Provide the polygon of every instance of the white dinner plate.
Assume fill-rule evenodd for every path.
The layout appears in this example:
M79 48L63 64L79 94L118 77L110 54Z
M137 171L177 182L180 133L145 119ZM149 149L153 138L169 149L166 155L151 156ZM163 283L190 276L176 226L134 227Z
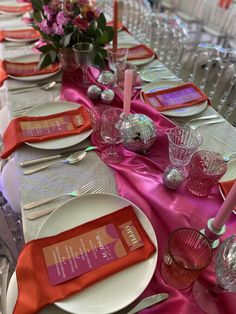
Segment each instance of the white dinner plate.
M20 81L33 82L33 81L36 82L53 76L57 74L61 69L60 68L56 71L51 73L42 74L38 75L26 76L21 76L7 75L12 78ZM29 55L21 56L9 59L10 62L38 62L39 60L39 54L31 54Z
M0 4L2 5L16 7L23 7L27 5L28 4L30 3L23 2L21 3L22 2L10 1L5 1ZM9 12L0 10L0 14L8 16L19 16L25 14L23 13L27 13L25 11L21 12Z
M131 303L144 291L151 279L155 270L158 256L156 249L156 253L146 260L121 271L105 279L62 301L54 303L60 308L71 313L96 314L103 314L112 313L125 307ZM47 219L41 227L36 238L51 236L100 217L113 212L128 205L132 205L138 218L157 249L157 241L155 233L149 220L139 208L127 200L119 196L108 194L90 194L68 201L54 211Z
M153 56L149 57L150 58L141 59L131 60L127 60L128 63L133 64L138 66L140 65L144 65L152 61L155 57L154 53ZM138 44L126 43L120 43L119 48L130 48L135 46Z
M166 116L177 117L186 117L190 116L195 115L203 111L207 106L207 101L203 101L202 104L194 106L187 107L163 111L160 113ZM142 89L142 91L146 93L149 92L153 92L158 90L162 90L170 88L184 84L184 82L168 81L158 81L145 85ZM141 99L145 102L145 101L142 96L142 92L140 95Z
M67 136L62 138L55 139L42 142L32 143L30 143L26 142L27 145L40 149L46 149L50 150L66 148L77 144L81 142L87 138L92 133L92 129L86 131L76 135ZM62 112L79 108L80 106L79 104L75 103L60 101L56 102L46 102L38 105L28 110L24 113L24 115L31 116L44 116L48 115Z
M17 38L5 37L5 40L12 42L20 43L24 43L31 42L38 40L40 38L40 34L39 36L32 38L20 38L22 39ZM26 30L28 29L32 29L32 27L26 26L25 27L23 26L18 27L20 26L16 27L13 27L5 29L5 31L22 30L22 29Z
M151 56L153 57L143 59L129 60L126 61L131 64L137 65L137 66L146 64L152 61L155 57L155 55Z
M232 160L227 163L227 170L225 174L223 175L219 181L220 182L229 181L235 179L236 179L236 160ZM220 192L223 199L225 200L225 197L219 185L218 184ZM236 212L234 209L234 214L236 214Z

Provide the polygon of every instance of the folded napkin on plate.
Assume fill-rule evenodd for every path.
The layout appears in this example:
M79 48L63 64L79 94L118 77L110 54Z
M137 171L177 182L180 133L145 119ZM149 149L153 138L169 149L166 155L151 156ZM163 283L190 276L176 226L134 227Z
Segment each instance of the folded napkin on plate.
M16 271L18 286L18 298L13 313L18 314L26 313L31 314L36 313L45 306L65 298L115 273L136 263L146 260L155 252L155 248L138 219L131 206L127 206L110 214L96 219L69 230L53 236L34 240L26 244L18 259ZM50 275L52 280L59 277L64 277L64 282L52 286ZM63 263L57 262L53 257L55 254L55 249L59 255L63 257ZM71 258L74 256L79 257L85 250L79 247L84 245L87 254L82 259ZM73 241L69 258L66 249L69 245L67 241ZM81 274L73 278L69 275L73 272L73 267ZM93 255L93 247L97 253Z
M58 63L55 63L46 67L43 69L39 69L38 66L38 62L28 62L30 63L22 62L12 62L4 60L2 62L0 59L0 86L2 85L5 79L7 79L8 75L17 76L21 77L22 76L31 76L45 74L52 73L58 71L60 67Z
M219 185L224 196L226 198L230 191L236 179L231 179L233 180L225 181L219 181L218 184Z
M0 11L8 13L17 13L26 12L32 10L32 4L30 3L28 3L24 5L18 5L18 7L16 3L16 5L7 5L1 4L0 7Z
M145 45L141 45L143 44L139 45L129 48L128 53L128 55L127 60L129 61L142 59L146 59L152 57L154 54L153 50Z
M14 151L25 142L40 142L80 133L87 130L91 128L91 124L89 114L87 110L82 106L77 109L59 113L46 116L34 117L21 116L14 119L10 122L7 128L3 134L3 139L2 137L4 148L0 154L0 158L6 158Z
M146 92L141 92L143 98L146 103L149 104L158 110L161 111L184 107L187 107L200 104L204 101L208 101L208 105L210 102L207 95L206 95L195 85L191 83L186 83L175 87L157 91L145 93Z
M4 40L8 37L8 38L15 39L35 39L39 38L40 34L38 31L32 28L31 30L30 28L28 29L10 30L0 30L0 42Z

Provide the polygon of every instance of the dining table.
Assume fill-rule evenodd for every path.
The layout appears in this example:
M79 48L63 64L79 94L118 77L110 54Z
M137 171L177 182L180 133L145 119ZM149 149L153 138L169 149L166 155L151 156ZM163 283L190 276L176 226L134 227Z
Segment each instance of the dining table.
M170 115L160 114L140 100L139 91L135 92L135 99L131 105L131 111L154 115L157 126L157 139L155 145L145 154L140 154L124 149L125 161L120 165L106 164L100 157L103 146L94 139L92 134L82 141L68 148L66 138L62 143L60 148L51 148L49 143L39 148L31 143L27 143L21 146L12 154L17 166L17 176L21 197L21 209L24 237L26 243L38 237L46 228L53 229L47 233L54 233L56 229L62 231L83 221L83 217L76 222L72 214L63 215L61 219L56 215L58 225L47 223L49 216L53 222L53 216L59 209L54 210L51 216L46 215L37 219L31 220L27 218L29 212L52 207L57 208L69 200L69 196L63 197L42 206L29 210L23 209L26 204L39 200L74 191L91 183L95 188L102 187L102 194L119 196L138 207L146 216L153 228L157 241L157 263L150 281L143 284L137 300L158 293L166 292L171 296L161 303L139 312L143 314L166 313L204 313L192 297L191 288L180 291L166 284L161 275L160 270L169 234L174 230L181 227L191 227L198 230L206 227L208 219L215 216L223 202L218 186L214 187L210 194L206 197L201 198L191 195L186 189L185 183L176 190L170 190L163 185L163 174L165 169L170 163L168 153L167 131L177 125L181 126L187 123L192 119L217 114L213 106L207 106L201 111L193 115ZM65 82L62 70L53 76L44 78L43 82L58 81L54 87L48 90L43 90L40 86L23 91L12 91L12 89L23 87L34 82L28 82L18 79L8 78L0 89L0 104L7 107L11 119L32 112L37 115L38 109L43 103L47 103L48 113L55 106L60 106L60 101L79 102L84 101L92 104L85 93L82 98L77 97L80 93L80 89L76 82ZM225 119L223 123L217 124L202 125L198 129L203 137L203 142L200 148L217 152L224 156L236 151L236 129ZM20 167L21 162L65 152L69 149L78 149L97 144L98 149L87 153L86 157L80 162L74 165L63 163L48 168L30 175L23 174L24 168ZM9 60L37 53L31 43L20 43L5 41L0 44L0 58ZM217 306L221 306L224 313L235 313L235 296L232 292L219 295ZM111 292L116 280L117 273L109 278L110 287L109 298L116 299L117 307L116 313L128 313L127 304L123 304L118 291ZM14 25L19 27L25 25L20 17L0 16L0 29L7 29ZM57 314L68 313L64 308L70 309L70 301L61 305L50 304L39 312L43 314ZM118 31L118 46L137 44L136 40L125 31ZM210 265L201 275L202 281L214 284L215 279L214 260ZM233 212L226 224L227 229L221 240L236 232L236 217ZM87 291L88 308L83 311L78 309L78 313L103 313L90 298ZM161 63L155 59L146 64L138 64L138 69L140 73L152 64ZM108 279L104 279L104 283L100 282L86 289L102 289ZM9 286L17 294L16 278L14 274ZM134 301L132 288L130 294L130 304ZM92 204L96 208L96 199L91 193L91 199L95 200ZM149 82L141 80L141 84L144 88ZM127 276L127 285L132 286L128 280L132 281L132 277ZM157 82L163 82L162 78L159 74ZM107 309L107 314L115 311ZM122 284L126 285L125 277Z

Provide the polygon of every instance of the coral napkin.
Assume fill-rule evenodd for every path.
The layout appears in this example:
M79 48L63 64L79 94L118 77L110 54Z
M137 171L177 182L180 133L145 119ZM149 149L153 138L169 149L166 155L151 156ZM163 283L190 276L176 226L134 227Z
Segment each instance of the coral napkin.
M40 37L40 33L36 30L32 28L33 29L29 28L28 29L10 30L0 30L0 42L2 41L7 37L13 39L24 39L28 40L33 39L31 40L36 39Z
M224 196L225 198L228 195L236 179L232 179L234 180L226 181L219 181L218 184L219 185Z
M65 298L117 272L134 264L147 259L155 252L155 248L142 226L130 205L119 210L54 236L34 240L26 244L18 259L16 271L18 286L18 298L13 313L16 314L31 314L36 313L45 306ZM79 236L79 244L86 234L86 241L83 241L84 245L90 241L90 234L95 232L99 235L99 242L94 241L96 237L94 236L87 254L91 251L90 247L97 248L96 255L98 256L98 260L107 261L107 256L104 257L104 252L109 255L109 259L108 263L100 265L68 281L52 286L49 280L50 272L50 268L55 261L45 256L45 250L50 249L53 245L57 245L57 251L60 255L66 247L66 242L61 248L60 243ZM105 228L106 242L102 241L100 235L97 231L100 228ZM67 274L67 265L70 260L63 258L63 265L57 266L58 267L62 266L64 270L63 274ZM108 243L111 243L111 238L116 239L112 250ZM84 267L81 261L76 262L80 269ZM108 228L112 223L113 233L108 232ZM105 245L105 247L100 246L100 239ZM121 246L126 254L121 254ZM117 258L113 259L114 253ZM131 238L135 232L135 237Z
M12 120L3 134L3 139L4 149L0 154L0 158L6 158L14 151L25 142L39 142L71 135L78 134L91 128L91 124L89 115L86 109L82 106L77 109L59 113L46 116L34 117L28 117L24 116L18 117Z
M164 89L152 92L147 93L143 92L141 94L146 103L154 107L159 111L163 111L183 107L187 107L199 104L204 101L208 101L208 105L210 102L207 95L206 95L195 85L191 83L186 83L188 84L184 84L172 88Z
M139 45L129 48L128 53L128 55L127 60L131 61L133 60L146 59L151 57L155 55L154 54L153 50L145 45Z
M58 71L60 68L59 64L55 63L43 69L39 69L38 66L38 62L28 62L30 63L22 62L12 62L4 60L2 62L0 59L0 85L1 87L3 83L8 77L8 75L17 76L29 76L45 74L52 73Z
M28 3L24 5L11 5L13 6L9 5L0 5L0 11L8 13L22 13L32 10L32 4L30 3Z

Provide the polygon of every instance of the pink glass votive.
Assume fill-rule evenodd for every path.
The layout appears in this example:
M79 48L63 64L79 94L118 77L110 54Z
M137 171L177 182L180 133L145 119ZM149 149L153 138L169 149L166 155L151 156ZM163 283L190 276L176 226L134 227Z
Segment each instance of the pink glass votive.
M168 246L166 251L164 255L164 259L161 268L161 272L162 276L166 283L174 287L179 290L185 289L191 286L191 285L199 276L202 271L210 264L212 257L212 251L210 243L206 237L203 234L196 230L191 228L181 228L174 231L170 236L168 242Z
M214 187L222 176L223 176L227 169L227 165L220 154L215 152L205 150L201 150L193 154L189 166L189 175L187 181L187 189L193 194L200 197L203 197L208 195L213 187Z

